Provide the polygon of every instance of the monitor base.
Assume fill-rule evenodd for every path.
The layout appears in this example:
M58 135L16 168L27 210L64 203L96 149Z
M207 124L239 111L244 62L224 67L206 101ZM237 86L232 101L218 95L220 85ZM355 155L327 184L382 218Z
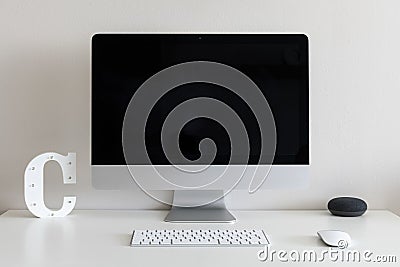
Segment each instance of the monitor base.
M226 208L223 196L223 190L179 190L174 192L173 204L170 211L164 220L165 222L182 223L234 223L236 219ZM217 200L206 205L198 206L202 203L209 203L205 200L213 200L217 198Z

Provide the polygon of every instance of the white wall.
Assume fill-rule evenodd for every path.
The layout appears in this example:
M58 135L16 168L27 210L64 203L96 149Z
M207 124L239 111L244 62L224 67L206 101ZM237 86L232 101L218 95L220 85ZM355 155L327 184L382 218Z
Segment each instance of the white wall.
M400 214L400 122L398 118L400 111L400 20L398 15L400 1L344 0L340 1L314 0L245 1L241 0L219 1L206 0L198 1L153 1L147 0L103 1L24 1L0 0L0 211L24 208L23 191L23 173L26 165L32 157L41 152L52 150L64 153L75 150L78 154L78 185L62 186L60 169L54 163L47 167L46 194L48 204L55 207L61 206L61 196L65 193L77 192L78 200L77 208L159 208L163 206L139 192L95 191L91 186L89 170L90 120L90 36L96 32L121 31L125 32L148 31L220 31L307 32L311 38L312 134L312 179L309 189L296 191L263 191L250 196L244 192L235 192L228 197L230 208L302 209L324 208L328 199L337 195L356 195L366 199L371 208L388 208Z

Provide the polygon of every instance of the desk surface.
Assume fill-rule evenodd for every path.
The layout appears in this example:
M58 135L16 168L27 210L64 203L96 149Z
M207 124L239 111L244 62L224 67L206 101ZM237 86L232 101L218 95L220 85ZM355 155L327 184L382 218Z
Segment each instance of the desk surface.
M239 220L234 224L175 224L162 222L168 211L89 211L75 210L66 218L35 219L28 211L13 211L7 212L0 216L0 260L1 266L121 266L263 266L288 265L275 256L272 262L270 258L263 262L258 259L258 251L262 248L133 248L129 246L132 229L232 229L255 228L264 229L269 236L272 244L269 250L284 250L289 253L295 249L301 253L305 250L315 250L317 254L329 249L317 238L316 231L324 229L339 229L348 232L353 240L353 245L346 250L357 250L363 253L366 249L374 253L368 258L375 260L377 256L396 256L397 263L386 263L386 266L397 266L400 260L400 218L389 211L369 211L363 217L349 218L331 216L327 211L231 211ZM327 258L322 263L310 263L320 266L337 264ZM346 262L347 266L365 266L362 257L360 263ZM311 266L309 261L293 263L296 266ZM293 261L287 255L288 262ZM371 267L377 265L370 263ZM297 254L292 254L294 259Z

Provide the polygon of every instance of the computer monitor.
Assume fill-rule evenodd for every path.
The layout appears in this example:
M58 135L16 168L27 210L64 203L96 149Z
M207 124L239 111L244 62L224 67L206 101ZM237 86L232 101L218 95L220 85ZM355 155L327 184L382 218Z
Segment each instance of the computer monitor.
M224 208L223 195L233 190L273 189L304 186L309 178L310 160L309 66L308 37L304 34L292 34L236 33L232 34L208 33L145 33L100 33L92 36L91 149L92 185L98 189L128 189L138 186L160 201L173 206L165 221L186 222L231 222L236 219ZM174 190L173 203L156 193L160 190Z

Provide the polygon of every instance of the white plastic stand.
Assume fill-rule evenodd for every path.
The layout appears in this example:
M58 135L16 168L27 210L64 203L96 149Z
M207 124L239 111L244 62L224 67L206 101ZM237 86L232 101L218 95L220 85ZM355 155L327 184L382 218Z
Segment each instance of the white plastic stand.
M61 166L64 184L76 184L76 153L69 153L65 156L52 152L50 152L39 155L30 161L25 170L24 189L25 203L32 214L40 218L47 217L63 217L69 214L74 209L76 202L76 196L68 196L64 197L63 204L61 209L54 211L47 208L44 202L44 166L49 161L56 161Z

